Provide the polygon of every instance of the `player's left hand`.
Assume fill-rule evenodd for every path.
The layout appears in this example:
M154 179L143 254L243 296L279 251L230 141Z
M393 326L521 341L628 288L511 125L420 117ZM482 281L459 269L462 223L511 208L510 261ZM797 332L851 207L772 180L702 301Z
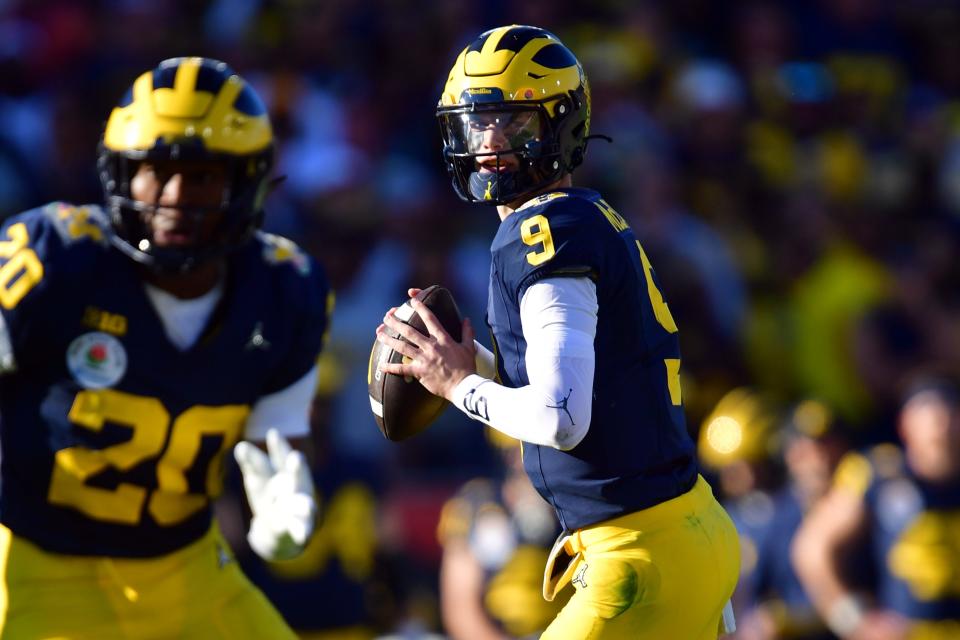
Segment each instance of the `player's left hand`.
M381 342L410 359L409 363L381 364L380 369L385 372L417 378L428 391L436 395L450 400L456 386L467 376L476 372L476 347L474 342L475 334L469 319L464 319L462 329L462 339L459 343L446 331L433 313L419 300L412 298L410 304L423 321L430 334L425 335L394 317L396 308L391 308L384 318L384 323L377 327L377 339ZM409 342L386 335L386 327L396 331Z
M270 429L266 435L267 452L248 442L240 441L233 450L242 474L246 493L253 514L247 538L252 549L262 558L269 560L291 559L300 553L313 531L317 509L314 497L314 487L309 468L302 453L293 449L285 438L275 429Z

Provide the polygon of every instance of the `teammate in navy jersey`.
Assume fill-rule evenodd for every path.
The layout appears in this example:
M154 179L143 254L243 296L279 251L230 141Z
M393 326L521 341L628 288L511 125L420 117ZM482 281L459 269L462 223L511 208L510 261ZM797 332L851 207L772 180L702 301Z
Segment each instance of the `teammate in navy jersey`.
M920 381L906 396L899 418L899 434L904 447L883 443L863 453L850 453L840 462L831 491L806 517L792 545L792 561L808 595L834 633L840 638L856 640L954 639L960 637L960 399L956 386L946 380ZM853 550L866 552L875 581L868 591L850 581L844 570L845 561Z
M241 573L211 517L211 502L221 491L223 456L235 445L253 515L248 538L253 549L268 559L295 555L312 531L315 511L312 482L303 456L286 439L304 435L328 311L328 287L320 268L290 241L259 232L272 162L273 138L265 107L250 86L221 61L177 57L139 76L108 118L97 163L106 195L105 207L54 203L7 219L0 229L0 505L0 636L12 638L293 638L283 619ZM267 453L240 439L267 441Z
M798 640L831 640L834 636L829 632L796 575L790 560L790 547L804 516L829 491L831 478L840 459L847 450L844 426L822 402L808 399L797 404L776 431L783 442L782 458L787 472L787 484L764 501L757 500L751 514L746 503L740 514L752 516L748 528L752 532L753 544L753 561L744 570L738 590L747 609L746 614L738 612L738 638L745 640L763 640L775 638ZM856 573L857 567L851 563L850 574L862 580ZM747 547L741 529L743 549Z
M541 598L542 569L553 541L559 531L553 510L534 490L524 471L520 454L520 442L489 429L489 440L498 450L502 462L503 476L476 477L468 481L443 507L437 533L443 549L440 577L441 612L446 633L455 640L499 640L537 637L566 603L565 592L549 603Z
M465 321L463 342L454 342L422 304L413 303L429 329L427 337L397 321L389 310L377 338L410 358L408 364L382 365L384 371L416 377L429 391L446 398L466 414L524 442L524 466L538 491L552 505L565 532L555 545L545 570L544 595L549 601L568 582L577 587L574 596L544 633L543 638L662 638L707 639L732 626L724 612L737 580L739 557L735 528L697 471L694 448L686 428L681 396L678 330L646 254L623 218L594 191L572 187L571 173L582 161L589 138L590 95L583 69L573 54L555 36L539 28L513 25L484 32L461 52L450 73L436 112L445 142L444 156L456 193L466 201L495 205L502 222L493 241L487 321L493 336L496 356L478 351L470 321ZM385 326L400 332L411 344L389 338Z

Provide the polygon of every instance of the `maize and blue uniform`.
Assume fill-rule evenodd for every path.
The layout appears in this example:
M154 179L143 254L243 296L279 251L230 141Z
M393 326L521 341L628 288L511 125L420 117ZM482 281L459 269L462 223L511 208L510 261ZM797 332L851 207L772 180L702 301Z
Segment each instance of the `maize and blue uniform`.
M211 500L221 492L223 457L244 434L246 420L258 398L286 388L314 368L326 327L328 286L320 269L290 241L260 233L230 256L225 292L196 345L181 351L169 341L134 263L111 245L111 228L102 209L55 203L5 220L0 235L0 370L7 369L0 381L0 534L0 563L5 571L5 586L0 598L0 625L5 637L284 637L291 632L261 594L245 580L212 521Z
M747 606L765 605L774 618L777 638L800 640L829 640L833 638L808 597L791 564L791 545L804 517L804 508L794 489L786 487L771 497L767 505L754 511L763 511L761 518L746 516L746 526L741 527L741 520L732 515L741 533L741 540L748 537L752 557L746 562L740 586L743 590ZM741 515L750 508L745 505Z
M301 554L290 560L269 562L252 553L239 558L245 573L269 598L302 640L370 640L378 635L376 629L386 627L392 612L394 592L384 560L377 525L383 483L382 472L364 460L349 456L338 455L326 457L322 472L314 474L317 501L322 513L315 531Z
M919 478L909 467L900 448L884 443L864 453L850 453L841 462L836 473L835 485L862 498L868 513L869 550L876 581L874 595L878 606L898 613L912 621L914 626L909 637L937 640L960 637L960 481L942 485L933 485Z
M561 189L535 198L503 220L493 242L487 321L494 339L500 381L509 388L529 385L525 363L526 345L520 323L520 302L527 288L540 279L562 277L590 278L596 286L598 304L591 427L582 441L569 452L524 442L524 467L538 491L555 508L562 527L572 534L563 543L567 554L576 557L565 569L578 591L543 637L664 638L716 638L722 611L737 582L739 554L735 528L698 473L693 443L686 430L679 379L680 357L678 331L646 255L625 220L592 190ZM558 582L550 575L557 565L549 564L545 582ZM545 586L545 595L551 596L554 586Z
M483 608L492 623L510 637L525 638L538 634L553 620L567 599L561 597L549 603L541 597L541 577L551 544L558 531L552 512L539 513L538 505L521 505L512 510L504 498L503 482L485 478L476 478L469 481L444 505L438 529L438 538L443 546L459 541L467 544L473 557L483 571Z

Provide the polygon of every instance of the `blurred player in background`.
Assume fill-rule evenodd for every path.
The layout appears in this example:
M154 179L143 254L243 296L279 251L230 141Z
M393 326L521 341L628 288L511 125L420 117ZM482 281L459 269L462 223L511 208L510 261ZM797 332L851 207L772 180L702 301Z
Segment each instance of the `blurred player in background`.
M7 638L282 638L294 636L281 617L240 571L211 516L211 502L221 491L223 457L235 444L253 516L247 540L262 557L278 558L296 555L313 529L315 508L309 468L285 438L304 435L328 311L328 288L319 267L290 241L259 232L273 155L273 135L265 108L253 89L224 63L204 58L175 58L139 76L111 113L103 134L98 165L106 197L106 207L54 203L7 219L0 231L0 440L3 453L0 504L0 560L5 578L0 596L0 633ZM245 442L240 438L267 442L268 454Z
M312 458L316 498L323 514L302 553L291 559L267 560L251 552L243 539L246 532L237 500L220 499L215 507L224 534L236 550L236 557L247 576L270 600L301 640L372 640L397 627L403 595L402 573L385 550L382 519L383 487L382 471L346 452L334 449L331 442L329 424L330 402L340 397L343 381L328 344L321 358L318 385L310 418L311 424L309 450ZM231 473L225 490L240 493L238 478Z
M827 493L833 473L847 446L842 426L824 404L814 400L806 400L796 405L785 420L782 429L782 454L787 473L787 484L773 495L768 508L752 526L755 543L752 565L748 574L738 587L747 613L738 615L738 638L749 640L789 639L798 640L829 640L832 636L801 585L790 562L790 546L805 514Z
M577 590L542 638L662 638L707 639L732 626L723 614L738 578L739 554L734 526L697 472L694 445L686 430L680 387L678 330L644 251L623 218L593 190L572 188L571 172L581 164L589 140L590 94L581 64L555 36L534 26L505 26L483 33L462 51L448 77L437 112L444 140L444 156L456 193L467 201L496 206L502 222L493 242L487 319L497 352L495 381L476 374L474 330L465 320L463 342L454 342L423 304L413 303L431 334L426 336L399 322L389 310L377 338L411 359L408 364L382 365L383 371L417 377L429 391L444 397L467 414L522 442L524 466L538 492L553 505L565 534L557 541L546 566L543 593L548 601L569 582ZM386 326L399 332L409 343L386 336ZM493 356L481 356L493 368Z
M519 442L490 429L489 438L502 455L504 470L503 478L474 478L444 505L438 533L443 549L440 582L441 608L445 629L455 640L500 640L537 637L556 615L567 599L560 597L549 603L541 595L542 570L559 527L552 509L537 493L524 472Z
M955 384L941 380L922 380L907 394L900 413L899 434L904 446L878 445L865 454L850 453L842 460L829 493L805 519L792 548L792 561L809 596L836 636L857 640L946 640L960 637L960 401ZM868 594L859 593L847 574L845 564L851 553L859 550L868 553L875 583Z
M725 393L705 418L699 430L697 449L699 461L705 473L714 478L722 499L722 505L734 522L739 538L741 553L740 576L733 600L734 610L738 617L748 608L747 595L753 591L752 583L757 565L758 541L773 512L772 494L780 475L775 463L777 414L773 402L755 387L737 387Z

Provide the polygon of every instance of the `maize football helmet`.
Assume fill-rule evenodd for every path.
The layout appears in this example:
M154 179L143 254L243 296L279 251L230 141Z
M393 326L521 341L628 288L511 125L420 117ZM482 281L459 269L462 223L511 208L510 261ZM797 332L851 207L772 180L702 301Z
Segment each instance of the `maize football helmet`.
M493 29L482 34L460 53L449 75L436 112L444 142L443 154L455 191L463 200L488 204L508 204L553 182L572 171L582 162L589 134L590 114L590 92L583 68L570 50L553 34L537 27L512 25Z
M265 106L254 90L225 63L208 58L187 57L164 60L154 69L140 75L112 111L104 131L98 154L98 170L115 233L112 240L118 248L138 262L160 272L186 272L203 262L226 254L243 245L262 223L264 199L268 191L268 175L273 164L274 138ZM222 162L228 171L226 184L219 208L186 207L183 212L191 216L202 216L220 212L222 217L211 240L179 247L155 247L146 218L157 210L157 204L138 201L131 197L130 182L141 162L178 160Z

